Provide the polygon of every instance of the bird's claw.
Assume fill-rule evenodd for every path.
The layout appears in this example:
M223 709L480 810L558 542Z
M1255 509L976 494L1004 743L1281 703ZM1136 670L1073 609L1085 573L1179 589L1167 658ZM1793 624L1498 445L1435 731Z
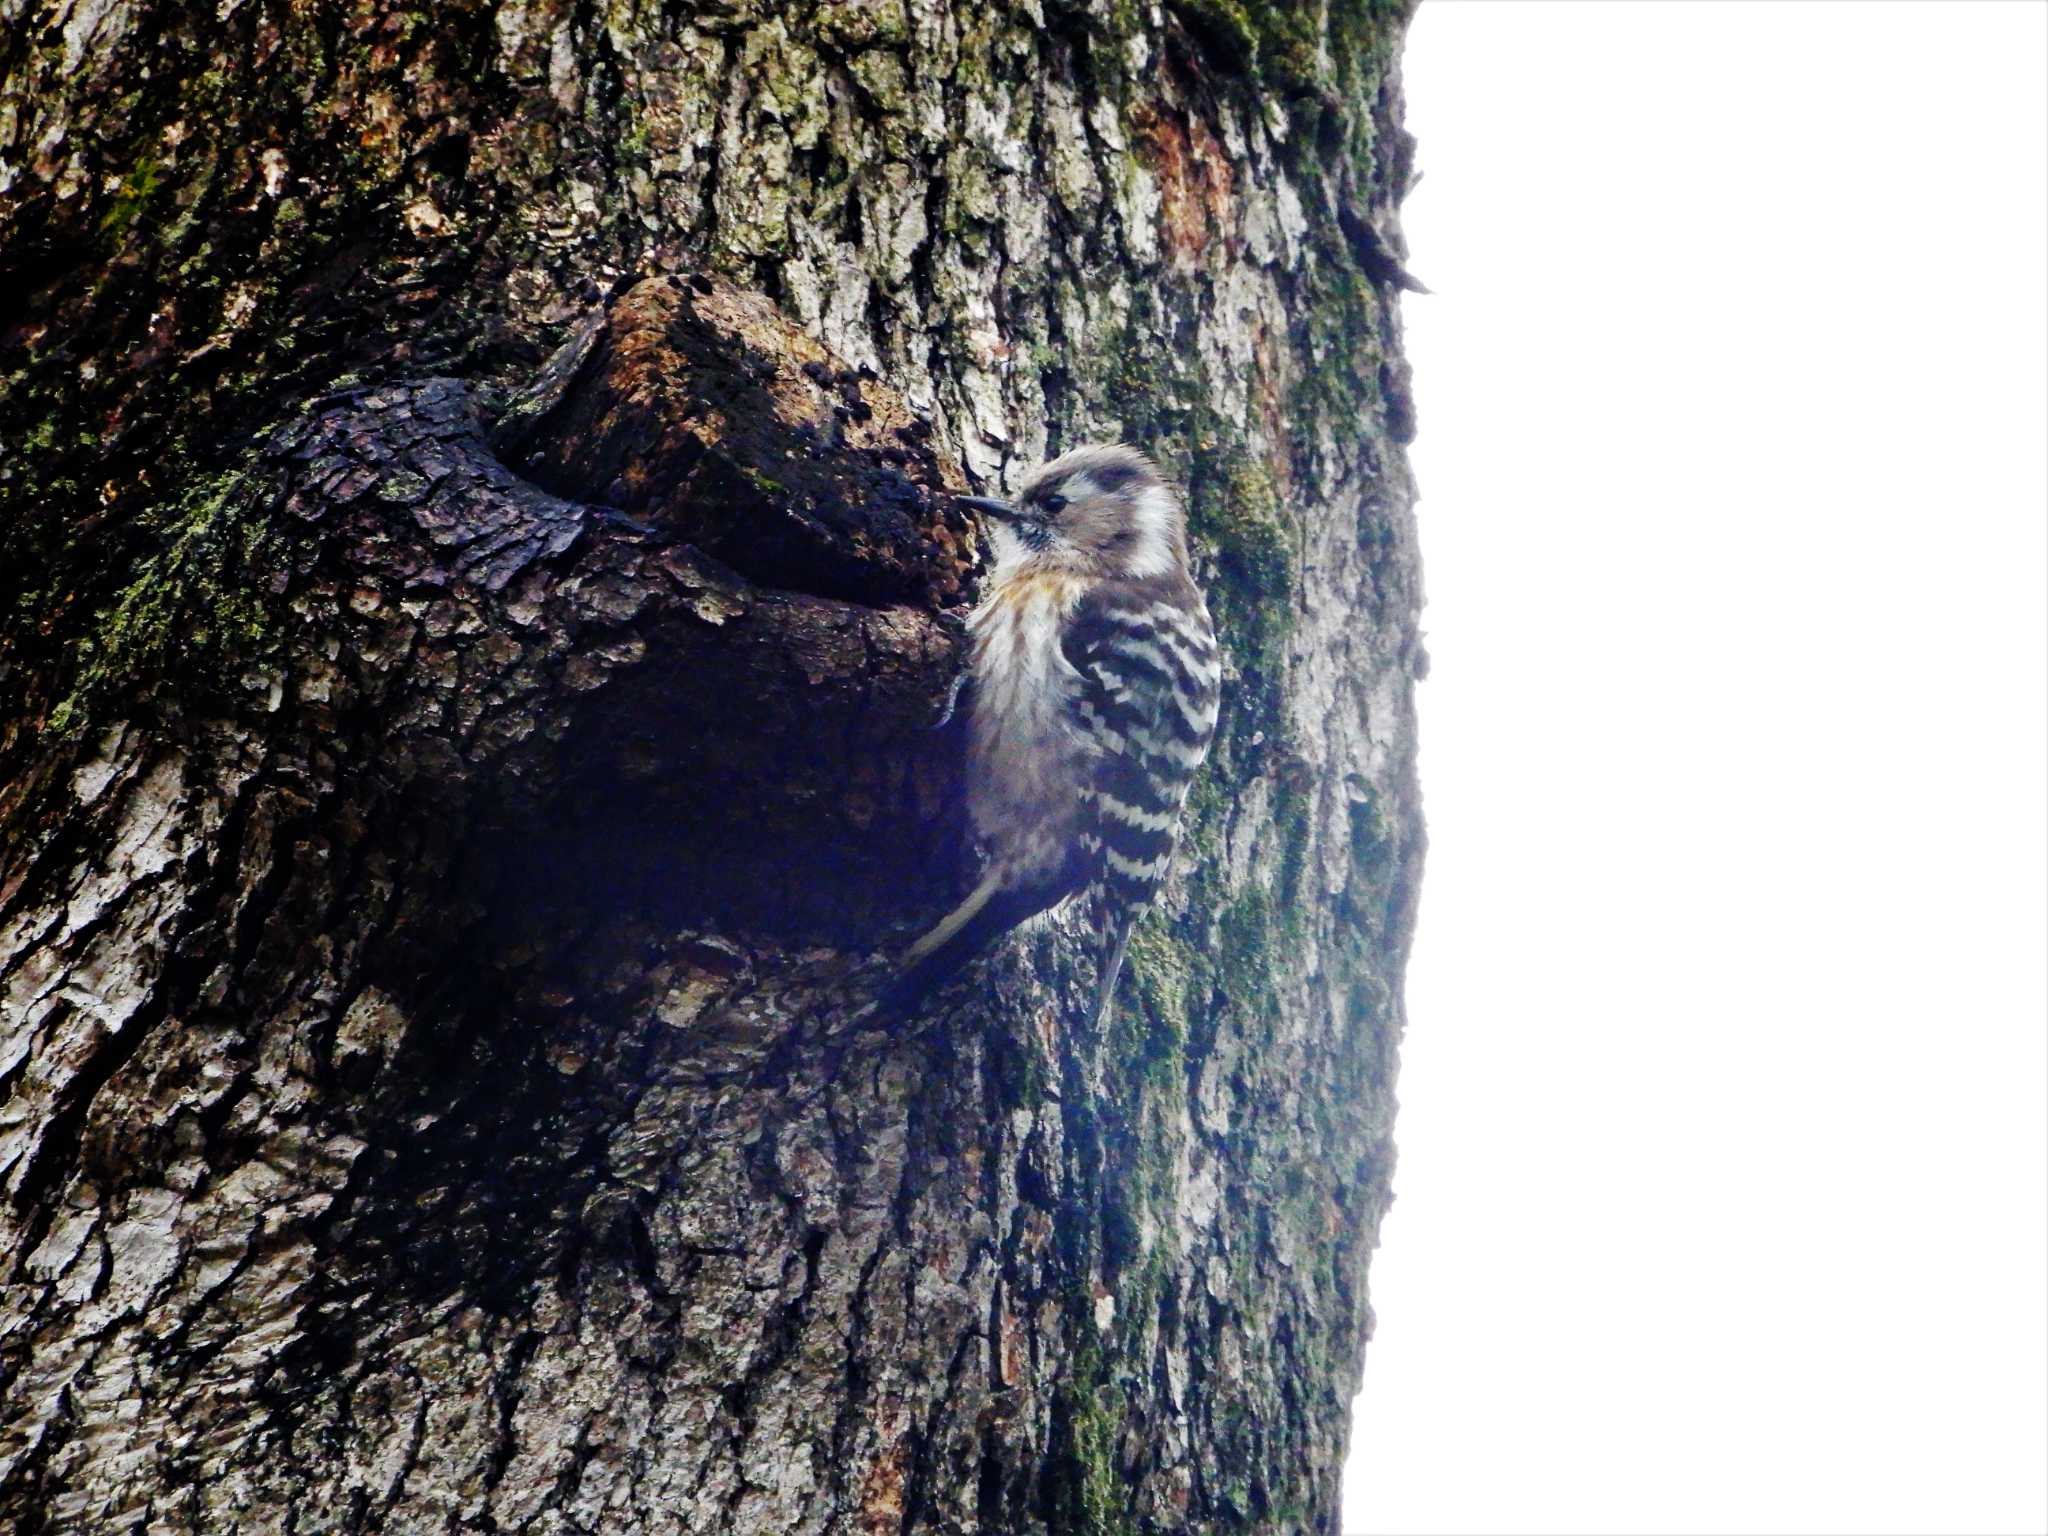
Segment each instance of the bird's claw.
M941 730L952 721L957 710L960 697L969 677L967 672L963 671L955 676L949 688L945 704L940 717L927 728L933 731Z

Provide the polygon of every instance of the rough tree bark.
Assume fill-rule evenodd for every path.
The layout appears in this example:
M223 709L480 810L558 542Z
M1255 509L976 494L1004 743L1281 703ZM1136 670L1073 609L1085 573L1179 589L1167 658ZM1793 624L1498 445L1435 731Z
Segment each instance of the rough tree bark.
M1368 1323L1366 1263L1388 1195L1393 1062L1420 844L1410 694L1422 661L1393 215L1410 173L1396 65L1406 6L1381 0L1177 0L1166 5L848 0L295 5L283 0L3 0L0 54L0 1525L12 1531L1328 1532ZM1149 446L1188 488L1200 565L1230 657L1223 726L1168 902L1139 932L1119 1006L1099 1039L1077 1025L1090 967L1064 924L1016 940L907 1026L865 1023L858 1006L888 953L962 889L957 738L935 731L980 555L947 493L990 486L1064 445L1117 436Z

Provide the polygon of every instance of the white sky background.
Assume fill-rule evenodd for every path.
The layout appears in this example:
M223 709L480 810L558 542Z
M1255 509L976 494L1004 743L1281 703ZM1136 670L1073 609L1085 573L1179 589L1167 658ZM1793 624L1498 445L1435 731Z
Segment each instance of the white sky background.
M1431 835L1400 1088L1398 1198L1372 1271L1378 1320L1346 1474L1345 1529L1362 1533L1979 1533L2048 1531L2048 811L2048 85L2048 6L2032 3L1427 3L1407 50L1408 108L1426 178L1405 209L1414 269L1437 293L1404 300L1422 424L1416 448L1434 673L1422 689L1423 773Z

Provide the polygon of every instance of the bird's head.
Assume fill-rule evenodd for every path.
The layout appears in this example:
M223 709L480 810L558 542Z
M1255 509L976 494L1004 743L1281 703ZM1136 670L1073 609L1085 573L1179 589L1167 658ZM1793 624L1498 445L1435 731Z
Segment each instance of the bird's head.
M1077 448L1028 475L1014 500L966 496L959 500L986 515L1000 572L1026 565L1098 578L1143 579L1186 569L1187 555L1184 514L1179 499L1146 455L1123 444Z

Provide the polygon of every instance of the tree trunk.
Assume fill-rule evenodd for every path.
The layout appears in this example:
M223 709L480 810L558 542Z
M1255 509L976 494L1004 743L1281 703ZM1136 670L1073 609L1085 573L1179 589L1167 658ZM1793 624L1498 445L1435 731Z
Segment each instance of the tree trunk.
M276 0L6 0L0 46L0 1280L0 1526L18 1531L1328 1532L1366 1333L1366 1263L1386 1201L1401 977L1421 848L1409 697L1422 661L1393 211L1410 175L1396 72L1403 3L1189 0L1154 7L925 0L303 7ZM981 555L950 493L996 485L1061 447L1117 436L1148 446L1188 491L1199 566L1229 656L1223 722L1164 907L1144 922L1101 1037L1082 1022L1092 964L1066 920L1014 938L910 1022L878 1023L862 1008L891 954L965 888L959 739L941 715Z

